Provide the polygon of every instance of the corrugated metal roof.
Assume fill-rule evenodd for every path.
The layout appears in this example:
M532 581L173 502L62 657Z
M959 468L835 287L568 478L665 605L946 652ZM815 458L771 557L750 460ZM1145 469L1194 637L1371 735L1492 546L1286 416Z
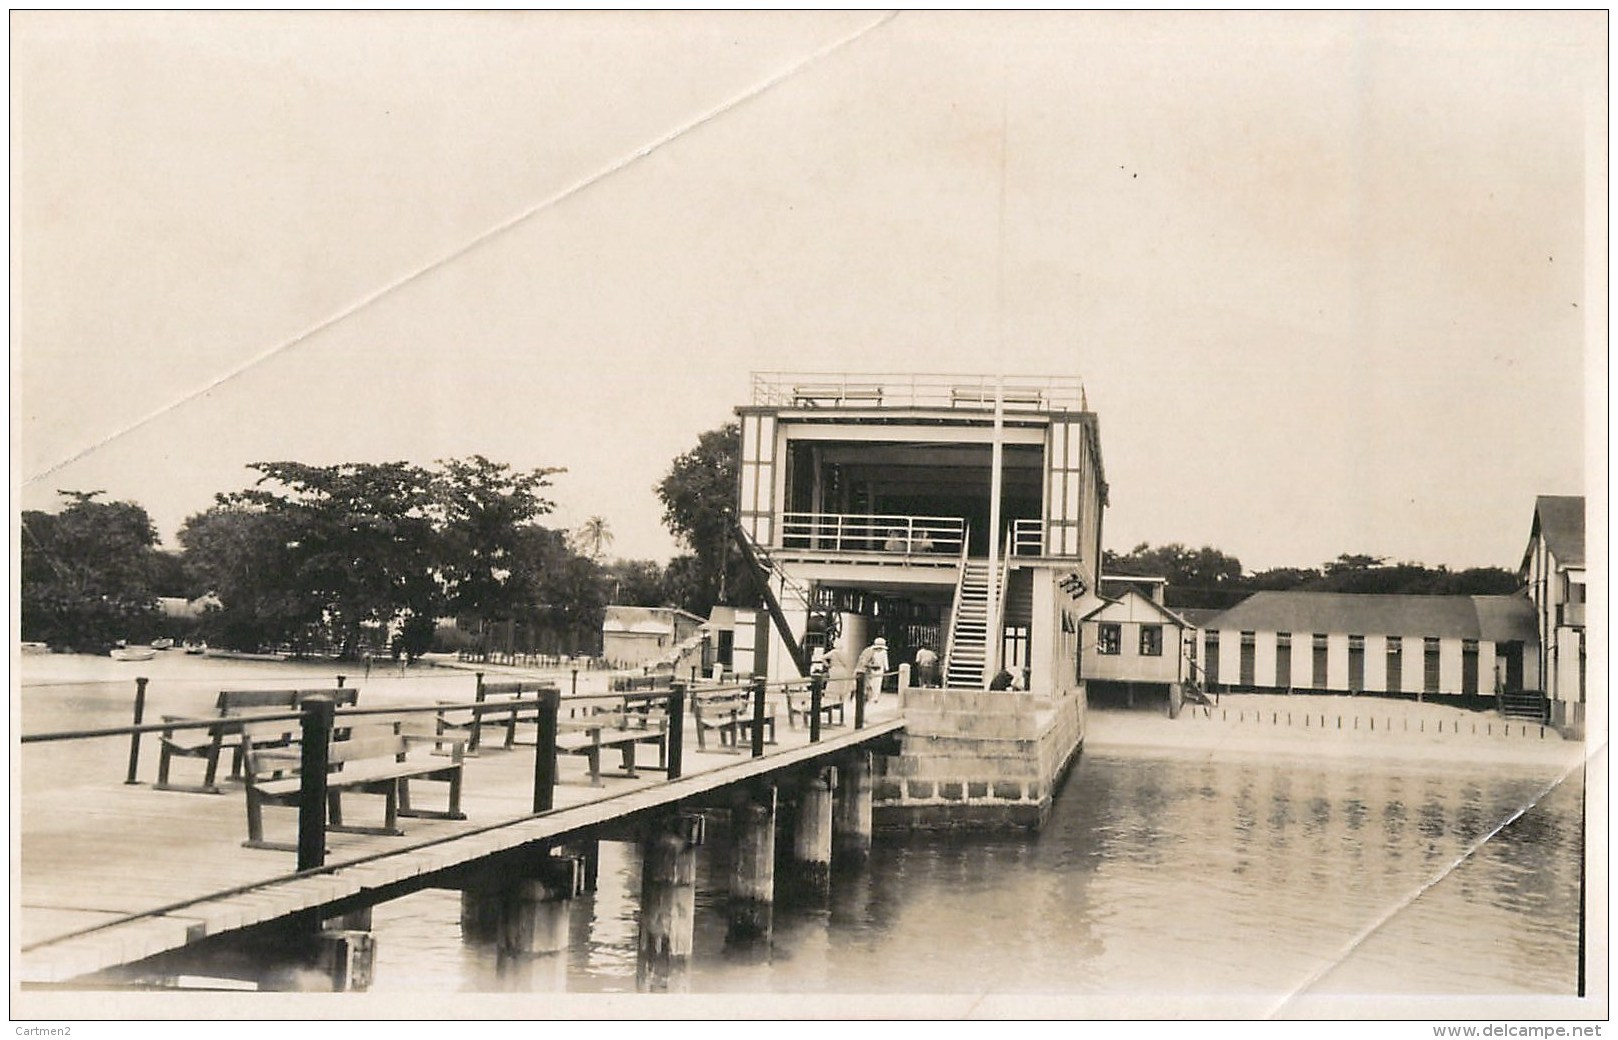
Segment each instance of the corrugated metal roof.
M1559 496L1543 495L1536 498L1534 529L1541 536L1561 566L1584 567L1585 527L1585 501L1583 496Z
M1457 596L1268 591L1255 593L1243 602L1200 624L1200 628L1221 630L1404 635L1476 639L1533 641L1537 636L1532 606L1524 596Z

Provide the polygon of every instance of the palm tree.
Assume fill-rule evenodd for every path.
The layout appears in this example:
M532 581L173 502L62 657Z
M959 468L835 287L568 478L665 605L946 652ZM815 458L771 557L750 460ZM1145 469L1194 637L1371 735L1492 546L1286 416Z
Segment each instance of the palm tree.
M592 561L599 562L607 546L613 543L613 535L606 520L598 515L593 515L586 520L576 533L576 541Z

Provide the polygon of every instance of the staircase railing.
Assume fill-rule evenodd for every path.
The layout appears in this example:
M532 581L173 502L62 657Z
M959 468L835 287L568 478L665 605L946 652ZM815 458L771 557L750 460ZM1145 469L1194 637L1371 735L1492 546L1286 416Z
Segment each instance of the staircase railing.
M957 578L952 599L951 618L942 660L941 681L946 682L954 649L961 610L961 598L968 560L968 551L970 527L964 527L957 567Z
M1004 619L1006 612L1005 605L1009 571L1010 553L1006 553L1000 560L1000 570L998 575L991 574L987 576L991 584L995 612L993 616L986 618L985 645L985 687L1003 669Z

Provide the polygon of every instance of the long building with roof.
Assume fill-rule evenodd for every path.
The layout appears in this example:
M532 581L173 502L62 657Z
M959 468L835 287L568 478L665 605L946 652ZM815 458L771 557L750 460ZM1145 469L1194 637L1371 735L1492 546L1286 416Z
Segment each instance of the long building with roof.
M1307 692L1369 693L1524 699L1524 713L1539 704L1541 712L1539 639L1534 604L1526 595L1486 596L1367 594L1286 591L1260 592L1203 622L1200 644L1201 667L1209 682L1225 689Z

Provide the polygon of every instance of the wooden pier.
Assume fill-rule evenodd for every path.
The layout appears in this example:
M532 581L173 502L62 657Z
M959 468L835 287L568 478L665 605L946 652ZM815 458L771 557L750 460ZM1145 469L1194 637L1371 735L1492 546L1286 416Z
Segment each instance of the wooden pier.
M13 932L20 949L13 968L14 983L37 987L117 982L119 970L146 961L228 946L232 937L289 921L314 928L428 886L466 888L466 879L515 855L548 854L573 840L633 832L632 827L715 804L777 780L822 782L825 767L860 758L904 727L892 702L873 707L856 725L826 726L812 743L810 728L790 728L783 701L773 745L749 736L701 751L687 740L677 779L647 771L632 779L603 765L601 786L593 786L583 756L558 754L551 809L535 814L536 744L490 747L465 760L461 804L465 820L402 818L403 835L326 833L323 865L299 872L295 853L246 848L245 800L240 784L224 784L224 795L154 790L148 775L126 784L116 739L108 743L107 772L67 785L31 790L20 800L20 861ZM298 809L268 808L265 836L297 843ZM380 797L345 798L345 815L357 821L382 812ZM51 743L26 746L23 755L50 754ZM423 788L417 800L431 804L437 793ZM865 779L865 815L869 827L869 779Z

